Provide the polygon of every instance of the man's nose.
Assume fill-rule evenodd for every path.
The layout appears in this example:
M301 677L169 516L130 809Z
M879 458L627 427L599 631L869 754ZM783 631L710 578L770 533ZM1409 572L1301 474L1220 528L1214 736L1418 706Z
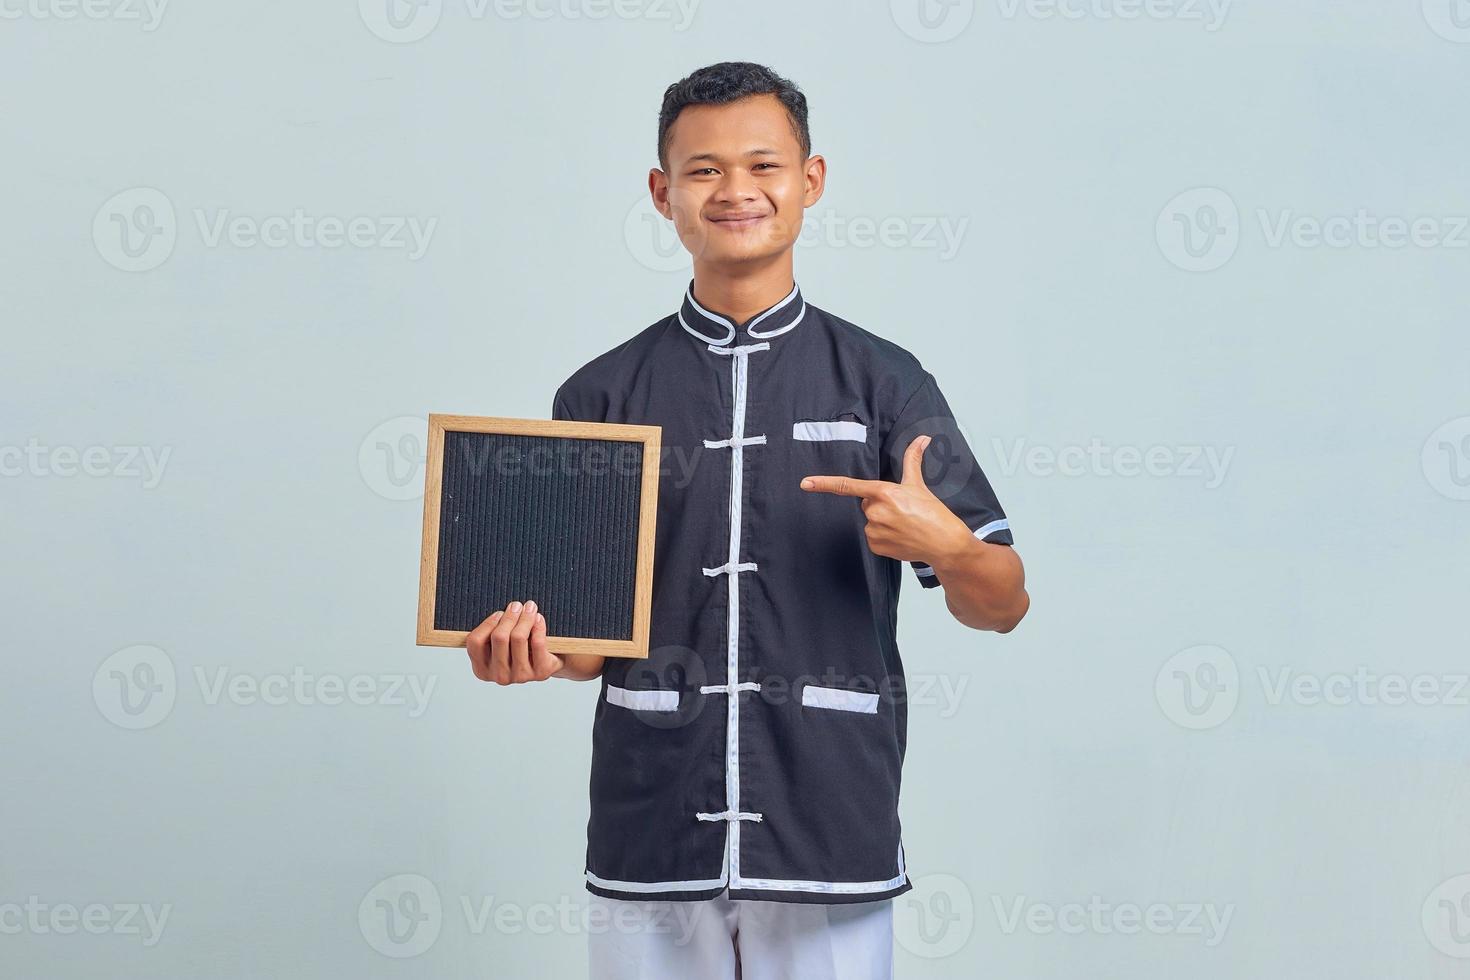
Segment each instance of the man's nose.
M716 190L716 199L725 202L741 202L751 200L756 196L756 189L752 174L741 168L733 168L726 171Z

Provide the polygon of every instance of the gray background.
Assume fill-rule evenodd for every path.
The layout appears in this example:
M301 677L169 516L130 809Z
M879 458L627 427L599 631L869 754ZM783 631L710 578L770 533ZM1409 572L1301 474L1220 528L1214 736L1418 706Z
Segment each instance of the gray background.
M554 387L578 365L676 308L689 268L642 200L663 87L697 66L729 58L766 62L804 87L831 180L798 251L797 276L809 300L912 349L940 378L1011 518L1034 600L1029 618L1009 637L965 630L906 575L899 637L911 674L931 695L914 706L903 813L915 892L897 903L900 977L1453 977L1470 952L1470 815L1464 605L1470 486L1464 89L1470 70L1470 6L1461 0L1379 3L1072 0L1067 17L1040 3L873 4L698 3L688 24L673 5L566 0L536 8L442 0L385 20L385 1L167 5L160 19L122 0L5 0L0 35L0 202L0 451L7 678L0 686L0 960L10 977L577 977L584 968L581 871L593 684L499 688L474 681L462 653L413 646L422 416L431 411L546 417ZM297 209L327 229L272 247L248 236ZM413 930L389 933L382 907L411 892L425 912ZM433 227L425 250L392 246L395 218ZM1362 213L1374 219L1327 245L1311 227ZM362 243L331 246L331 223L365 218ZM160 936L126 909L169 910Z

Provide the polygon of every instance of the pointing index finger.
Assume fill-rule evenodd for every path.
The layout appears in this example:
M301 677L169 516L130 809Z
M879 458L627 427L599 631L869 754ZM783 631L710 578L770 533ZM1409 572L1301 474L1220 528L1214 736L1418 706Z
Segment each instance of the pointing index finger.
M884 481L860 479L846 476L816 475L804 478L801 482L802 489L812 492L823 492L846 496L865 497L871 496L889 484Z

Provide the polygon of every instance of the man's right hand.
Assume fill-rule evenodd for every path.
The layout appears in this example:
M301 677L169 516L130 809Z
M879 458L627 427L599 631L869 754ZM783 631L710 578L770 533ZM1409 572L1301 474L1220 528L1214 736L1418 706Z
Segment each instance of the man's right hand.
M484 681L505 685L545 680L554 676L584 680L601 675L604 658L596 655L559 655L547 651L546 620L533 601L521 602L513 601L505 609L494 612L467 636L466 647L475 676Z

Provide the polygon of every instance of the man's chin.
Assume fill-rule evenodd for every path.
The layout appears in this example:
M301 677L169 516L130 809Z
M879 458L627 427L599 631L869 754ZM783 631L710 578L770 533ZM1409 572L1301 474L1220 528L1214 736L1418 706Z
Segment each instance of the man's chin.
M736 267L764 262L781 255L789 248L789 244L765 242L752 243L745 247L732 247L728 244L718 248L706 248L702 254L695 254L696 261L709 265Z

